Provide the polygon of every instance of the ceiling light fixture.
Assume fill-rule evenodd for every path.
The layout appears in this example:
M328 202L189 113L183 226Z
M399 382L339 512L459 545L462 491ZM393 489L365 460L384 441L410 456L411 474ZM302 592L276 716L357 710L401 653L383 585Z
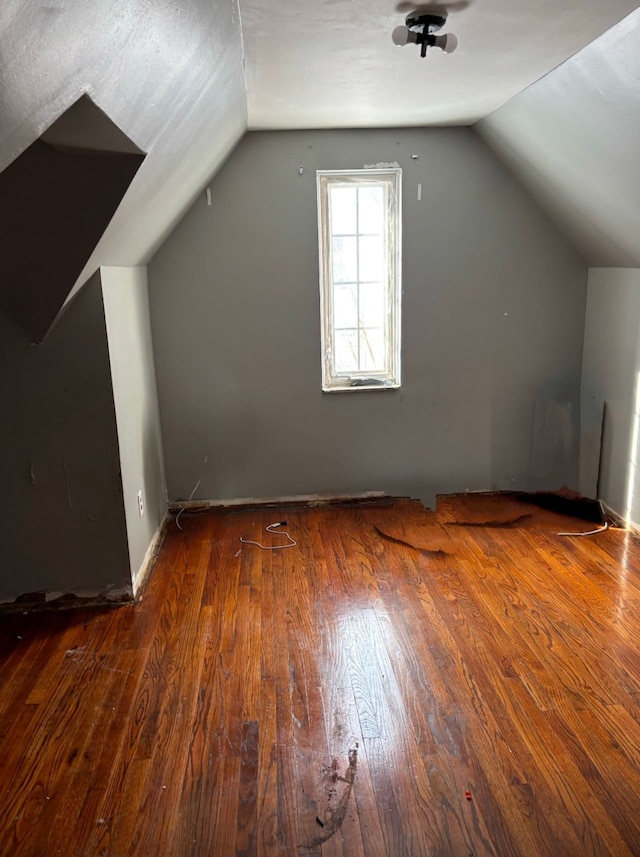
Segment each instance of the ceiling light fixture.
M405 26L399 26L394 29L392 35L392 42L398 46L403 46L409 43L421 44L421 58L426 56L427 46L438 47L446 53L452 53L458 45L458 39L454 34L434 35L446 24L446 15L425 14L416 11L409 13L405 20Z

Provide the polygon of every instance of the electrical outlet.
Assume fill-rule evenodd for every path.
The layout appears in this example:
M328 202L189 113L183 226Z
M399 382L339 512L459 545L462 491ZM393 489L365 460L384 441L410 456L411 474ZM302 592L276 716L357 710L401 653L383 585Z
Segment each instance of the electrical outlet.
M142 517L144 513L143 495L142 490L140 490L137 495L137 501L138 507L139 517Z

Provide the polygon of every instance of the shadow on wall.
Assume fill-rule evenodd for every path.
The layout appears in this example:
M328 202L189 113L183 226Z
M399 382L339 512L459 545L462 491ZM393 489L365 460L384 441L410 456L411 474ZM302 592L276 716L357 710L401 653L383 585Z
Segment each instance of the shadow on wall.
M511 381L505 386L505 378L496 370L493 374L494 397L492 407L490 443L492 450L491 490L542 491L554 491L564 487L575 488L578 481L577 465L580 434L580 413L576 405L579 400L579 373L577 367L574 372L567 372L549 378L534 391Z
M114 404L104 315L99 278L96 274L66 309L43 345L31 346L19 329L0 311L0 395L7 415L0 423L0 470L3 474L0 490L4 512L0 519L0 599L9 600L26 593L61 592L93 596L117 591L130 592L131 586Z
M570 402L560 402L550 399L537 398L534 402L531 437L530 477L532 484L559 488L558 481L564 484L575 484L575 459L578 435L574 410Z
M0 174L0 263L3 273L0 289L0 308L23 329L32 342L40 342L45 336L121 201L145 156L121 130L85 95L80 99Z

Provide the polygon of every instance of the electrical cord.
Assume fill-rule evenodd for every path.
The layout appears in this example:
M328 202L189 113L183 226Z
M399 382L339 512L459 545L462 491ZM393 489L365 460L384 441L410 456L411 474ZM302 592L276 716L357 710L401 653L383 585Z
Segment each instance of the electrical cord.
M605 532L609 526L607 521L602 527L590 531L582 532L560 532L556 534L559 536L572 536L579 537L596 535Z
M266 546L254 540L246 539L244 537L240 537L240 542L244 544L249 544L254 545L263 550L277 550L290 548L296 546L297 542L285 531L276 532L276 528L288 525L286 520L268 525L265 529L268 532L272 534L279 534L283 535L287 538L289 543L280 545Z
M193 497L201 483L202 476L206 467L208 460L208 454L206 454L204 458L203 465L202 473L200 478L199 478L190 495L187 502L190 502L193 498ZM184 510L184 505L179 511L177 515L175 523L176 523L178 529L182 531L183 529L180 525L179 521L180 517Z
M179 511L176 518L176 524L179 530L184 530L180 525L179 521L181 514L185 511L183 506ZM199 479L189 497L188 503L190 502L194 495L200 484L201 480Z

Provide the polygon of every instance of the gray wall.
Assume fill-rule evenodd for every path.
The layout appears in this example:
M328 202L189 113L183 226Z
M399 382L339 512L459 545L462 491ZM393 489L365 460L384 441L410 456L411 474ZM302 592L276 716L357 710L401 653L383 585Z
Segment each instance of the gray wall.
M638 445L635 459L633 453L634 428L638 429L640 361L640 269L591 269L589 274L582 385L582 417L585 452L591 452L591 435L597 436L602 417L602 408L606 402L606 413L602 444L602 461L600 479L600 497L617 512L637 525L640 521L640 476L634 463L640 450Z
M40 342L57 316L73 284L112 218L145 156L138 154L58 148L38 140L0 174L0 269L4 273L0 282L0 305L5 313L22 327L33 342Z
M166 511L166 491L164 464L150 326L147 275L146 267L127 268L111 267L100 269L103 293L120 454L120 462L132 579L135 586L148 549L162 522ZM139 515L137 496L139 490L143 493L143 517Z
M19 594L46 591L97 593L113 587L131 590L124 512L119 471L118 443L100 282L97 274L68 308L44 344L32 347L22 332L0 313L0 395L3 405L3 418L0 422L0 465L3 514L0 518L0 600L11 600Z
M587 272L582 260L472 131L463 128L389 131L252 132L246 136L214 181L211 207L202 195L152 261L149 271L152 322L169 498L188 498L200 479L194 498L222 499L379 490L433 500L435 493L468 489L576 487L579 390ZM396 160L403 169L403 388L396 392L322 394L321 378L315 169L352 168Z
M591 266L639 267L640 261L640 13L638 9L604 35L473 127L513 170L575 244Z

